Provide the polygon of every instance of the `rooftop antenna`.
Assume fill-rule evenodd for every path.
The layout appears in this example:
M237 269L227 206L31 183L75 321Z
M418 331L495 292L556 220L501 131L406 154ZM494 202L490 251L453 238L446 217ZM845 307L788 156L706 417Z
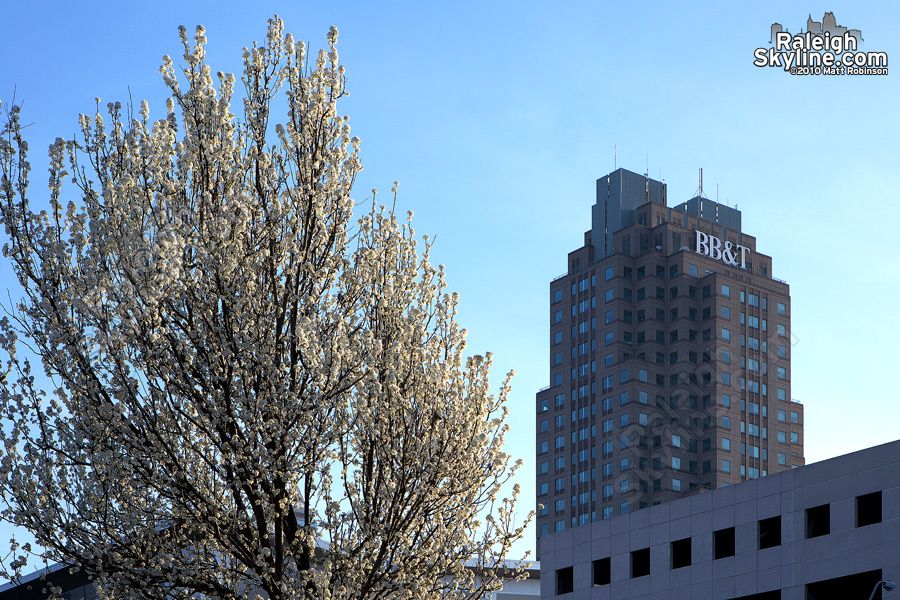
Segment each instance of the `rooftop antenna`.
M614 145L614 171L617 170L617 147L618 146Z
M716 223L720 222L719 221L719 185L717 182L716 203L715 211L716 215Z
M715 220L718 225L719 222L719 210L720 206L718 200L718 183L717 185L717 198L715 206Z
M698 219L703 217L703 180L702 167L699 170L699 204Z
M650 202L649 183L649 154L647 154L646 162L645 177L645 201Z

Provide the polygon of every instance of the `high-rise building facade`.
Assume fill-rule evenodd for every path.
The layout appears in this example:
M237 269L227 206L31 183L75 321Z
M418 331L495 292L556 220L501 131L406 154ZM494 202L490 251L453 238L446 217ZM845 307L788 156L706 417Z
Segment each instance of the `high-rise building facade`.
M742 231L740 211L699 196L668 208L664 183L621 169L597 180L597 199L582 247L568 254L568 271L550 282L550 385L536 394L537 455L538 553L541 535L576 527L692 494L803 465L803 409L790 398L790 300L788 283L772 277L772 258L757 251L756 239Z

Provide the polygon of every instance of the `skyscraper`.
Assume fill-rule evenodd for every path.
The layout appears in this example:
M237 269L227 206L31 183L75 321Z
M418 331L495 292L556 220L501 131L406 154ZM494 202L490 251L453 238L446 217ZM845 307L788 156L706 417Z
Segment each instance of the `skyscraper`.
M703 491L803 465L803 406L790 399L790 300L788 283L772 277L772 258L757 251L756 239L742 231L740 211L702 197L702 193L674 207L667 207L665 184L620 168L597 181L597 202L592 208L592 228L584 234L584 246L568 254L567 272L550 282L550 385L536 393L537 456L538 554L541 536Z

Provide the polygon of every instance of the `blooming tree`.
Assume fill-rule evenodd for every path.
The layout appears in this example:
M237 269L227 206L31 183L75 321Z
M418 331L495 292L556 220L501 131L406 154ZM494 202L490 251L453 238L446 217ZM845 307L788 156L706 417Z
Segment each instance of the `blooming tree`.
M490 355L464 358L465 332L455 320L458 295L446 293L443 267L430 264L428 237L420 248L410 224L377 204L354 224L351 187L359 170L359 143L336 108L346 86L332 28L326 49L313 56L271 19L266 42L244 50L242 119L230 113L237 80L230 74L213 75L204 58L205 31L199 26L192 42L182 27L183 68L166 56L160 71L171 93L166 118L152 122L145 102L136 116L117 103L82 119L80 138L50 146L50 209L34 213L28 192L29 170L17 106L9 108L0 143L0 214L10 242L3 248L25 293L0 324L5 378L0 394L0 491L5 502L1 518L32 532L45 559L71 564L94 577L103 593L115 598L323 598L430 598L477 595L499 586L499 565L523 529L513 521L513 502L497 495L515 470L502 450L509 376L496 396L489 392ZM38 354L52 390L43 390L22 350ZM30 549L23 549L1 567L7 577L19 574ZM271 127L273 106L284 106L286 121Z

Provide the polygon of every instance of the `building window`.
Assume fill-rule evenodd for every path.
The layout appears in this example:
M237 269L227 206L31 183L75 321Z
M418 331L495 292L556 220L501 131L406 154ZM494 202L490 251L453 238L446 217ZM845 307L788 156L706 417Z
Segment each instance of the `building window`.
M779 409L777 412L777 420L780 422L786 422L786 411L784 410Z
M614 289L610 288L605 291L605 301L608 302L612 301L614 297Z
M593 585L607 585L611 583L611 558L603 558L605 559L596 560L592 562L593 570Z
M760 550L775 547L781 545L781 516L776 516L758 521L758 546Z
M882 522L882 492L879 491L856 497L856 526L861 527Z
M573 577L573 568L572 566L556 570L556 594L559 595L573 592L573 586L574 582ZM558 525L563 521L557 521L557 531L564 529Z
M830 504L825 504L816 507L810 508L805 511L806 515L806 538L808 539L825 535L830 534Z
M787 465L786 454L781 452L777 453L777 461L779 465L785 466Z
M632 578L642 577L650 574L650 548L644 548L644 549L633 551L631 553L631 572Z
M681 468L681 459L678 457L672 457L671 463L673 469L678 470Z
M722 383L725 385L730 385L730 374L731 373L723 372L721 374Z
M731 440L728 438L725 437L721 438L721 448L726 451L730 451L731 449Z
M735 527L731 527L713 532L713 545L714 559L717 560L735 555Z
M724 460L724 458L721 462L721 470L725 473L731 473L731 462L728 460Z
M777 314L782 316L786 316L786 305L783 303L778 302L780 303L777 303Z
M672 569L676 569L692 565L691 554L691 537L671 542Z
M721 310L721 314L723 319L730 320L730 308L722 305Z
M799 424L799 416L798 412L792 411L791 412L791 422L797 424Z

